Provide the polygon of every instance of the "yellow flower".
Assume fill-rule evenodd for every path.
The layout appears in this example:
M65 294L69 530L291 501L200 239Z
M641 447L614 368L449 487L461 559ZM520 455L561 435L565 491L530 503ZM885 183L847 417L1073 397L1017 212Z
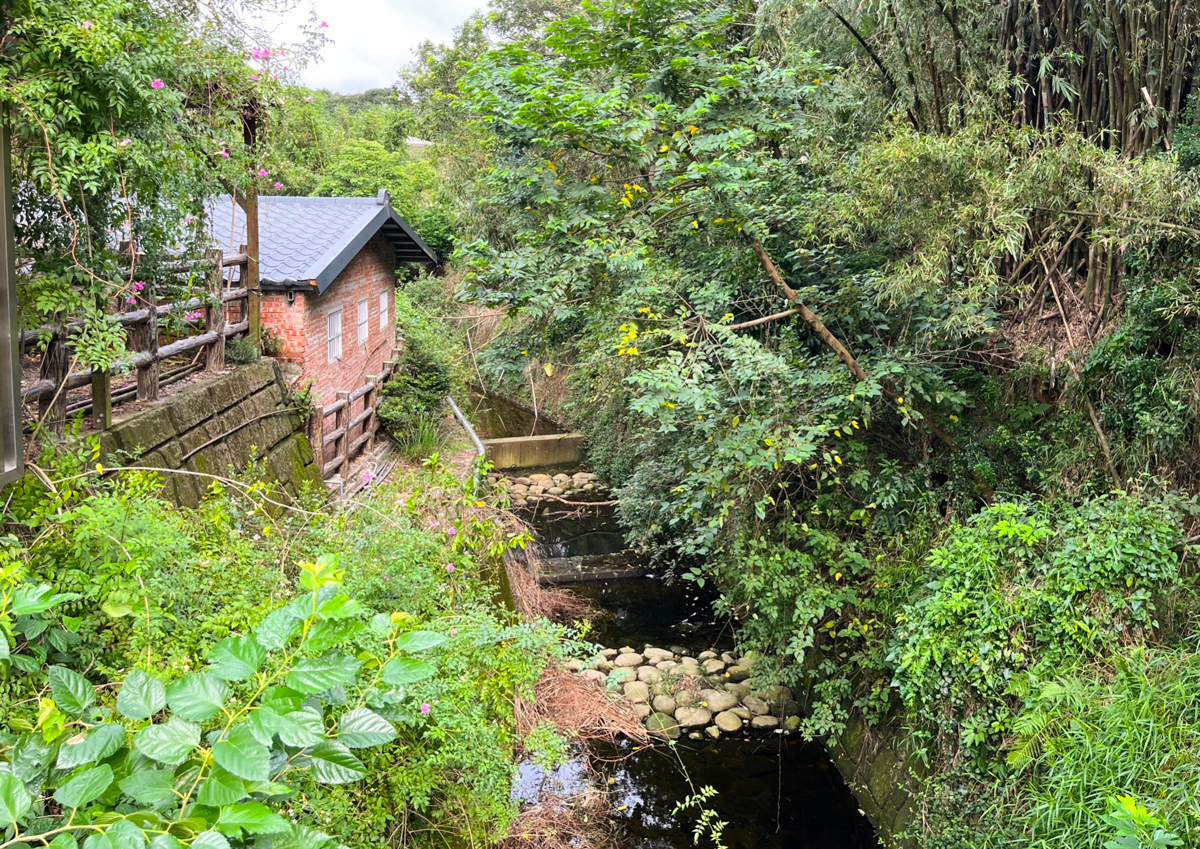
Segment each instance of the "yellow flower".
M733 313L726 313L722 318L722 322L727 322L732 320L734 316Z
M840 430L835 430L835 435L840 438L842 435L842 434Z
M692 224L693 228L697 228L698 230L698 222L697 220L693 220Z
M952 421L957 422L959 421L959 418L955 415L950 415L949 417Z
M548 168L552 170L556 170L556 168L555 164L551 162L552 163L548 163Z
M639 314L640 313L649 313L649 309L645 307L638 309Z
M529 354L528 350L522 350L522 352L521 352L523 356L528 356Z
M843 463L839 455L834 455L834 460L839 464Z
M689 125L687 128L688 132L693 135L697 133L699 128L693 125Z
M835 575L835 580L836 580L840 581L842 577L842 573L838 571Z
M664 144L660 149L660 153L664 153L668 151L670 147L666 144Z

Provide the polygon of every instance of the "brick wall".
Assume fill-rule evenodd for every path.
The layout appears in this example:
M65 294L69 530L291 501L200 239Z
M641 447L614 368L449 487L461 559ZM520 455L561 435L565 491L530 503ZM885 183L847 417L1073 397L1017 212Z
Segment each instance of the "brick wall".
M283 348L277 359L303 365L305 361L306 343L306 297L304 293L295 293L295 301L290 306L287 301L287 293L279 293L263 293L261 300L260 314L262 325L269 328L279 335L282 341Z
M305 305L305 348L303 366L303 378L313 380L318 403L325 405L336 400L336 392L354 390L367 383L367 376L382 373L384 361L392 358L395 339L394 305L395 275L394 252L383 236L376 236L347 266L323 295L307 298ZM328 363L327 315L338 309L342 310L342 356L338 362ZM368 314L366 343L358 342L358 302L364 298L367 302ZM386 328L380 328L380 294L387 295L388 319Z

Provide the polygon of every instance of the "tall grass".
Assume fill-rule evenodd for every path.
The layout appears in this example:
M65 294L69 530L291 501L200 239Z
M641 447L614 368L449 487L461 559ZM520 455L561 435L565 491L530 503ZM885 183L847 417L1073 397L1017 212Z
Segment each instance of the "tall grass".
M408 428L401 432L393 434L396 442L403 456L410 460L422 460L439 451L446 441L437 421L426 419L418 419Z
M1099 849L1114 833L1102 820L1115 796L1129 794L1158 814L1187 847L1200 845L1200 657L1196 645L1166 649L1135 649L1115 658L1114 667L1096 676L1072 677L1046 684L1018 724L1020 738L1013 749L1029 771L1023 816L1030 847Z

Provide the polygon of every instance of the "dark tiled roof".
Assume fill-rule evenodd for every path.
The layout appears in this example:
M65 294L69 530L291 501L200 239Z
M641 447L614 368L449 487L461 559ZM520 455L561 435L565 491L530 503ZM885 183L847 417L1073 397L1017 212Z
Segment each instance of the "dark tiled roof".
M397 262L437 262L437 256L391 208L385 194L377 198L307 197L260 196L259 202L260 246L260 281L265 285L309 287L314 282L322 294L337 276L373 237L382 232L395 247ZM245 215L227 194L214 199L209 205L209 229L214 243L228 255L235 253L245 242Z

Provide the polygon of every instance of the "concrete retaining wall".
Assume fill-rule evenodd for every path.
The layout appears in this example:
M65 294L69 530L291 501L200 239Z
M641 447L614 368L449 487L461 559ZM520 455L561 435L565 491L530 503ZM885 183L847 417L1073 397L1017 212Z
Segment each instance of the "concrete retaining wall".
M855 709L847 722L846 729L835 744L826 746L843 778L854 792L859 805L875 827L883 846L904 849L913 845L913 841L896 838L914 820L916 801L915 797L916 777L922 774L922 763L906 748L904 735L888 724L870 727L862 715Z
M511 469L568 466L580 463L584 460L582 432L534 436L482 440L489 461L498 469Z
M288 494L295 495L306 480L319 492L325 488L299 413L294 410L277 364L265 359L227 374L195 383L144 410L116 421L111 429L100 434L102 455L115 465L139 465L225 476L245 469L253 457L262 459L267 477L279 482ZM164 474L166 497L184 506L197 506L211 481L200 476Z

